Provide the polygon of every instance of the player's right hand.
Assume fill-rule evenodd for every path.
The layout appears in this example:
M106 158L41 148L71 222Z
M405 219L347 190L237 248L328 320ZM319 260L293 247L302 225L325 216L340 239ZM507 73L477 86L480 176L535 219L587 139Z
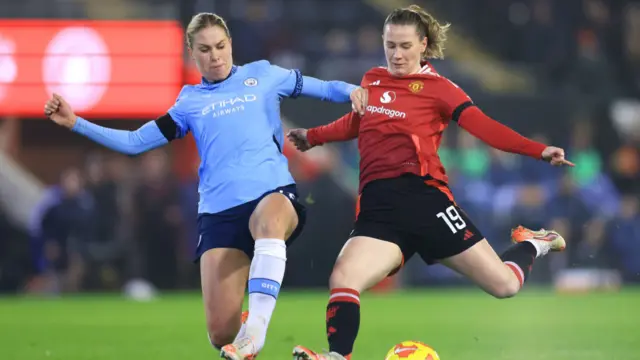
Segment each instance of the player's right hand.
M542 158L547 161L554 166L567 166L574 167L575 164L565 159L565 153L564 149L556 147L550 146L544 149L542 154Z
M59 95L54 93L50 99L46 103L44 107L44 112L46 116L57 124L66 127L70 129L75 125L76 121L76 116L69 104Z
M352 110L362 117L363 115L364 117L368 102L368 89L362 88L363 87L358 87L350 93L350 97L352 104Z
M299 151L304 152L314 147L308 142L307 135L308 130L299 128L300 129L292 129L288 131L287 135L288 139L292 142Z

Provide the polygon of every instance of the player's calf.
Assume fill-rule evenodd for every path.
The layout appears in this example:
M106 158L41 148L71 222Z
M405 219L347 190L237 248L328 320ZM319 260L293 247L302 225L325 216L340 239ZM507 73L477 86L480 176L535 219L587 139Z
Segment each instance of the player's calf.
M237 334L233 331L231 331L220 326L207 324L208 334L208 338L211 345L217 350L221 350L224 345L233 342Z
M337 260L330 278L330 285L331 291L326 311L326 330L331 354L340 354L349 360L359 330L360 316L360 292L366 290L382 280L402 263L402 254L397 244L363 236L356 236L346 243ZM330 355L324 355L320 359L335 359L338 357L326 357Z
M489 294L500 299L512 297L520 290L520 283L512 271L505 265L504 260L499 257L486 239L483 239L469 248L460 253L439 261L445 265L462 274L471 280ZM507 261L512 258L507 251ZM518 249L515 254L520 254L522 249Z
M221 351L223 344L228 344L232 340L229 340L231 336L229 332L216 336L211 336L212 332L208 332L208 337L211 344L216 350ZM244 336L246 328L246 321L248 317L248 311L244 311L241 316L241 320L242 324L239 331L234 335L233 341L237 341L240 338Z
M218 348L233 341L242 325L241 314L249 268L249 258L242 250L228 248L217 248L206 251L200 258L201 275L203 299L208 337L212 346Z

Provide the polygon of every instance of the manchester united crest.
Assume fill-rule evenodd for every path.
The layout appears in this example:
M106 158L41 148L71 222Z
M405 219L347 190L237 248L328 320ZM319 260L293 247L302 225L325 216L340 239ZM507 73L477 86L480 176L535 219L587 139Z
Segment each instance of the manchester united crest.
M409 88L413 93L417 93L421 91L423 89L424 85L425 84L421 81L414 81L409 84Z

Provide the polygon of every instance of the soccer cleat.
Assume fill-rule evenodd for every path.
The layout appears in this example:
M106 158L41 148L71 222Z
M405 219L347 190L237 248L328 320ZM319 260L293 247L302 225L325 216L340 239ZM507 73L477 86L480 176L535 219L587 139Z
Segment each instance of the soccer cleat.
M301 346L296 346L293 351L293 360L346 360L346 358L339 354L335 352L326 352L321 354L313 351L305 347Z
M557 231L541 229L536 231L520 226L516 227L518 228L512 229L511 234L512 243L520 243L526 241L532 242L538 251L538 257L545 255L550 251L563 251L566 247L566 241Z
M244 336L239 339L233 343L225 346L221 349L220 357L227 360L253 360L257 358L259 351L255 345L252 337L248 336Z

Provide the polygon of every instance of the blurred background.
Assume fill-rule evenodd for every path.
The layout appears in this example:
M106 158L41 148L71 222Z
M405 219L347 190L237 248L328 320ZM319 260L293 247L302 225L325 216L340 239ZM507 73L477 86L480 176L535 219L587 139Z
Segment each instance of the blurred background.
M226 18L232 31L235 62L239 64L261 59L323 79L338 79L358 83L366 70L385 63L380 39L382 22L389 10L412 2L383 0L108 0L0 0L0 263L0 292L57 295L67 292L121 291L127 284L145 283L163 291L199 288L199 271L191 258L197 239L197 154L190 138L133 159L108 151L45 120L40 112L49 93L62 92L80 114L102 125L132 130L168 110L183 84L199 83L199 77L185 50L182 32L194 12L215 12ZM577 166L570 170L553 168L543 163L493 150L451 124L439 154L451 177L451 186L458 202L499 252L509 245L509 230L518 224L557 229L570 242L567 251L538 261L530 281L561 291L617 290L640 280L640 2L628 0L472 0L414 1L453 25L444 60L434 62L435 69L460 85L487 114L530 137L565 148ZM336 256L349 234L354 216L358 166L356 142L321 147L305 154L285 149L310 217L302 237L291 247L285 284L287 288L325 288ZM467 285L463 279L440 265L427 267L415 258L402 273L377 287L381 292L403 287ZM348 111L350 107L300 99L284 101L282 112L286 127L310 127L328 123Z
M0 0L0 358L10 360L54 359L69 360L205 359L215 355L206 339L199 288L199 269L191 260L197 240L197 153L190 137L139 157L120 156L47 121L41 111L50 93L61 92L79 114L102 125L131 130L167 111L183 85L201 81L185 50L183 30L195 12L216 12L228 20L237 65L261 59L323 79L338 79L358 83L366 70L385 63L380 35L384 18L393 8L417 3L453 25L444 60L432 63L437 70L460 85L486 113L527 136L565 148L576 168L568 170L490 149L451 123L439 153L448 171L454 196L499 253L509 245L510 229L517 225L558 229L568 240L568 251L538 260L526 287L516 299L497 302L442 265L427 267L416 257L400 273L363 296L363 320L354 352L359 359L380 359L393 344L413 338L433 345L444 359L540 360L639 359L638 332L640 281L640 1L620 0L63 0ZM290 147L284 148L309 214L305 232L290 249L284 285L261 359L282 359L298 343L317 349L327 348L324 329L328 279L334 260L347 238L353 223L358 176L357 143L353 142L320 147L302 155ZM286 128L327 124L350 110L350 106L299 99L283 101L282 113Z

